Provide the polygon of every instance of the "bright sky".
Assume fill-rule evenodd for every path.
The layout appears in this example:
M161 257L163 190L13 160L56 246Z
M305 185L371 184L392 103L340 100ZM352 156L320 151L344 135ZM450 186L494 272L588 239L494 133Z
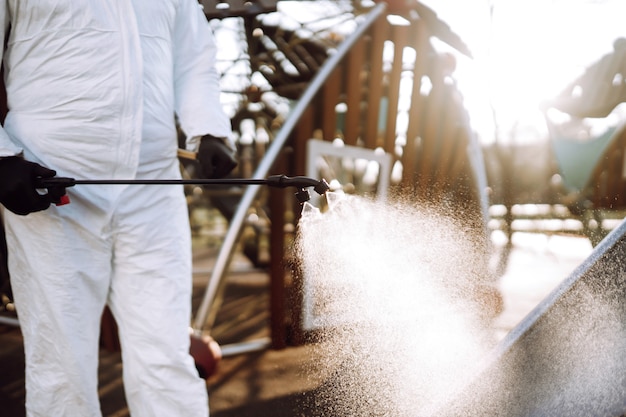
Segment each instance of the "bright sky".
M459 62L457 77L476 129L488 136L492 133L490 104L494 107L499 125L505 129L515 123L535 127L541 131L542 118L537 108L542 100L552 97L583 71L586 66L612 50L613 41L620 36L626 37L626 1L620 0L423 0L429 6L463 38L473 52L475 59Z

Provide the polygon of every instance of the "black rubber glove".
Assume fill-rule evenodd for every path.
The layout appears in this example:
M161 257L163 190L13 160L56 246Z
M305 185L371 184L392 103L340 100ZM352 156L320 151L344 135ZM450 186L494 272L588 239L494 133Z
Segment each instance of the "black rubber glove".
M234 151L225 144L223 139L217 138L210 135L204 135L201 140L197 155L200 166L200 177L208 179L214 179L221 178L227 175L236 167L237 163Z
M47 178L54 177L57 173L36 163L27 161L20 157L15 156L13 157L0 158L0 201L7 209L16 214L23 215L47 209L54 200L58 198L57 193L52 193L40 194L36 188L36 179L40 177Z

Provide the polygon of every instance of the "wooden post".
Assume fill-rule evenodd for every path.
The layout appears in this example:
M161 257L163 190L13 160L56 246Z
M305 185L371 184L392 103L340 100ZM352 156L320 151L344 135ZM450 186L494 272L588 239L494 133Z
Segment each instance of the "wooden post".
M286 334L285 311L286 302L284 256L285 240L284 230L285 224L285 190L280 188L270 187L268 201L271 219L270 232L271 230L270 253L270 322L272 345L273 349L281 349L286 347ZM285 165L284 160L284 156L280 156L274 169L281 173Z

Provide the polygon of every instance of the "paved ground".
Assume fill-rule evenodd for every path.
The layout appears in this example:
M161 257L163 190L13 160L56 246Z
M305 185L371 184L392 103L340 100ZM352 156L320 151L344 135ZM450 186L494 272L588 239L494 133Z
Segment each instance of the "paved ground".
M333 377L319 355L318 345L308 345L278 350L265 350L223 358L217 373L208 380L211 412L213 417L290 417L328 415L342 415L340 411L320 413L320 410L333 410L328 394L333 388L328 386ZM514 237L506 268L499 282L504 298L504 310L494 323L495 336L500 339L513 327L550 291L588 256L592 248L586 238L517 233ZM243 330L234 330L223 317L214 334L221 334L226 343L238 342L237 338L253 339L267 335L267 314L262 308L267 301L265 277L245 278L240 276L232 286L241 299L228 305L228 314L240 314L239 323L253 323ZM20 417L24 415L23 358L20 333L16 327L0 326L0 416ZM124 401L119 353L103 350L101 354L100 394L104 416L119 417L129 415ZM493 239L497 250L503 250L501 235L495 233ZM256 305L258 309L253 308L241 309L245 305ZM363 398L364 404L373 399Z

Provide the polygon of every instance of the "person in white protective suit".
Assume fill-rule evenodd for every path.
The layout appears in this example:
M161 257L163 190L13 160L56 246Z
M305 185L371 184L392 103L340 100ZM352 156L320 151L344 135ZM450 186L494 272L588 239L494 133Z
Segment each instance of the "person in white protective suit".
M109 305L118 325L122 351L124 384L130 412L133 416L208 416L207 384L199 377L189 352L191 307L191 249L187 207L182 185L81 185L67 190L71 204L58 206L49 204L59 196L36 189L35 178L58 175L81 179L163 179L180 178L175 114L187 138L187 149L197 151L205 178L226 176L236 165L230 135L230 123L219 102L219 78L214 66L216 47L213 35L197 0L144 0L122 1L84 0L5 0L0 6L0 18L8 35L3 56L8 112L0 134L0 201L4 207L11 279L24 342L26 363L26 407L28 416L101 416L97 387L97 375L100 319L105 305Z

